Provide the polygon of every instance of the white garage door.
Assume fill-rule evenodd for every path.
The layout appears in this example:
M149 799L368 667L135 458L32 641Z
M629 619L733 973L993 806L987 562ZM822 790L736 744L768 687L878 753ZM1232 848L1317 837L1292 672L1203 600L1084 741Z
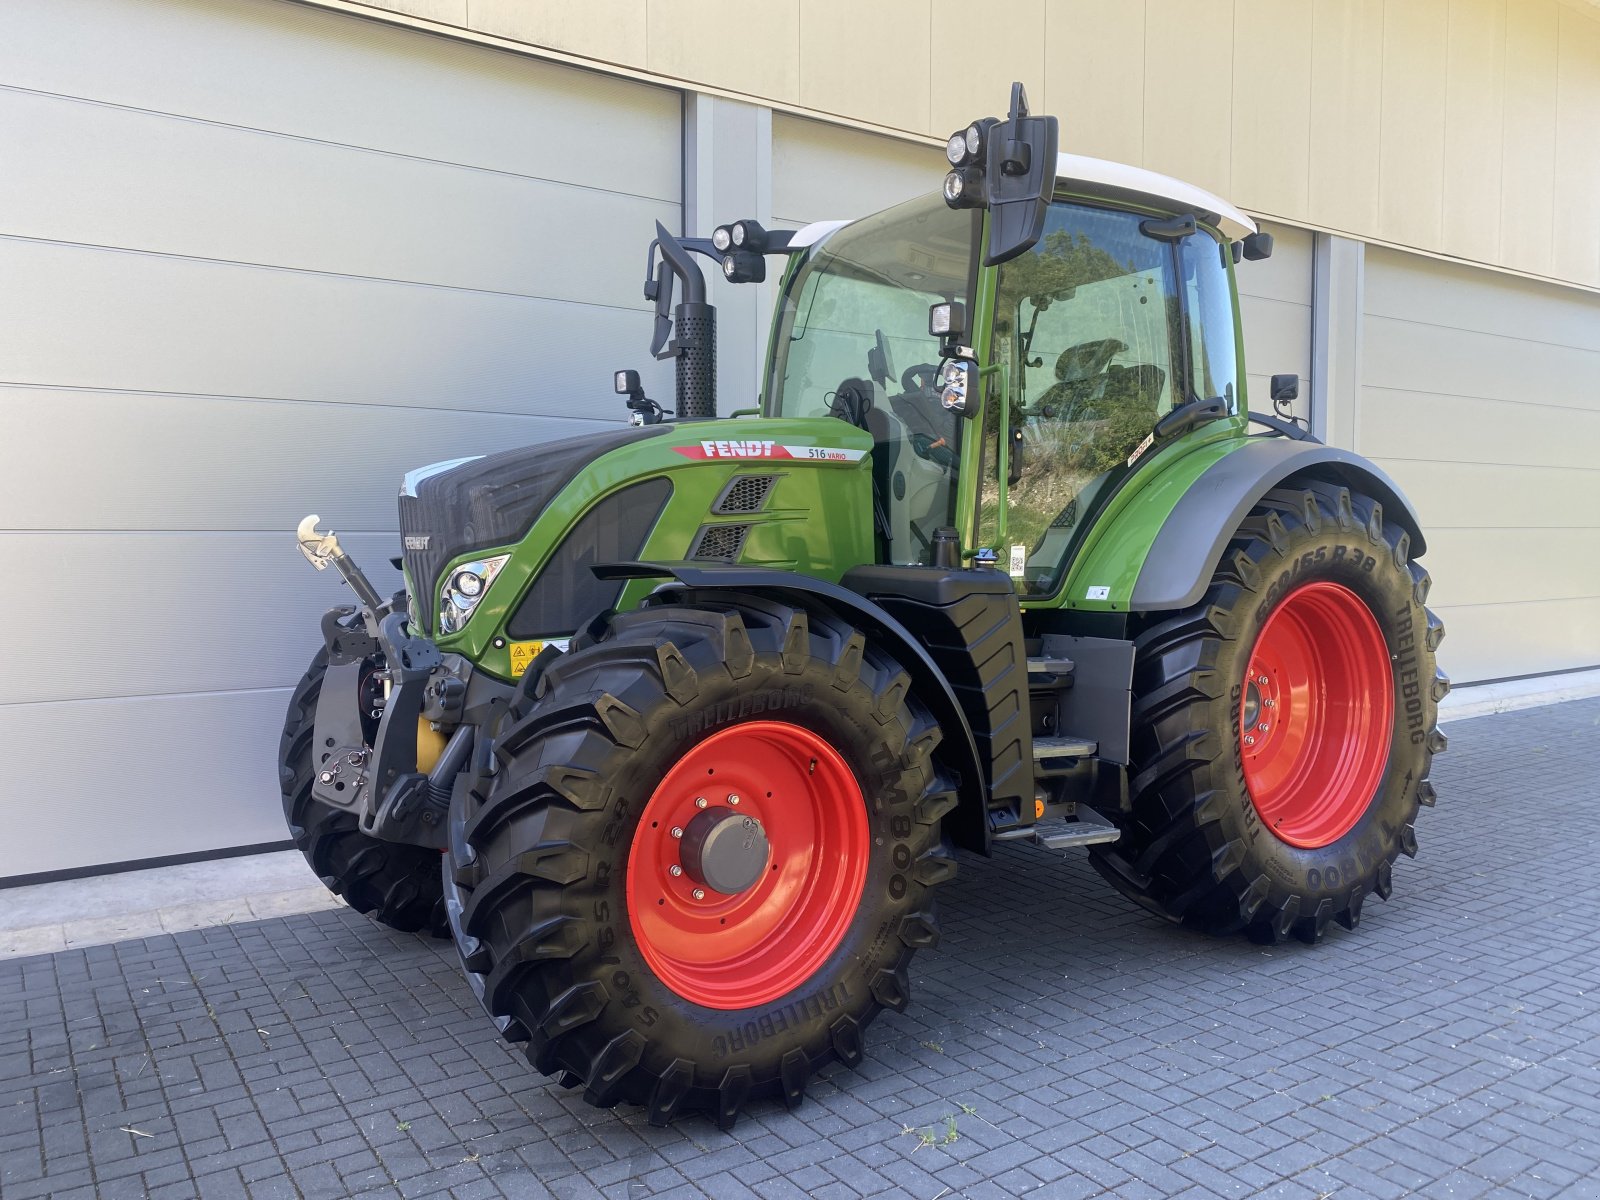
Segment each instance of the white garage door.
M1370 247L1366 255L1362 399L1357 416L1357 449L1377 460L1406 489L1426 528L1434 604L1448 628L1439 661L1458 682L1600 665L1600 376L1600 296Z
M4 718L16 755L6 773L7 838L0 842L0 878L280 840L273 752L287 696L316 646L319 611L349 595L298 558L291 530L313 510L337 527L381 587L394 586L395 496L401 474L412 465L594 429L627 415L608 385L613 367L645 364L650 322L638 289L654 220L679 227L681 134L679 95L273 0L7 0L0 10L0 406L8 464L0 482L0 545L12 607Z

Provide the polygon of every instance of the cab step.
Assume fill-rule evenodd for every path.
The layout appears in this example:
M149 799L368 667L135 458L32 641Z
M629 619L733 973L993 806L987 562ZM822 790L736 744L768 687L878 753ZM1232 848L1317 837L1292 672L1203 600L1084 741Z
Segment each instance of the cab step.
M1113 842L1119 839L1120 831L1115 825L1095 811L1079 804L1077 808L1077 820L1053 818L1039 821L1033 827L1032 842L1047 849L1061 850L1082 846Z
M1097 745L1095 741L1069 736L1046 737L1036 736L1033 739L1033 756L1036 762L1044 762L1056 759L1089 757L1096 753Z
M1037 690L1045 690L1071 686L1076 664L1070 659L1050 656L1039 656L1027 658L1028 673L1030 686Z

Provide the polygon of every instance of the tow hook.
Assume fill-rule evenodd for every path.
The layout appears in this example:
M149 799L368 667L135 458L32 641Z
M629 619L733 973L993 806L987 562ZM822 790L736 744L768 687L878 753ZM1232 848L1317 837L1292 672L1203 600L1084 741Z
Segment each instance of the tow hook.
M297 539L300 550L316 570L321 571L333 565L367 608L375 614L383 605L383 600L367 578L343 550L334 532L319 533L316 526L320 518L316 513L305 517L297 526Z

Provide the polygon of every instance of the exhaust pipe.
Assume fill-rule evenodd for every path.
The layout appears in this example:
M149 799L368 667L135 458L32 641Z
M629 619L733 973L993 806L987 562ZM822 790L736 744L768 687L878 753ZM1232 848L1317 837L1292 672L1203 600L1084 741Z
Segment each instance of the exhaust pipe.
M659 357L676 356L676 416L679 421L716 418L716 314L714 306L707 302L705 278L686 247L658 221L656 243L660 248L663 270L646 281L646 297L657 302L657 335L651 351ZM666 338L666 305L672 289L666 271L681 281L683 298L673 309L672 330L674 341L661 352Z

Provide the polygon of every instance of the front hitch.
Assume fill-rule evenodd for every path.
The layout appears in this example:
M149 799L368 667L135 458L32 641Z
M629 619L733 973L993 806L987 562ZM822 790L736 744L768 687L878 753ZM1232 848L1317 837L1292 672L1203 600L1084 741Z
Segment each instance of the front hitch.
M297 539L299 548L308 561L319 571L325 570L331 564L336 568L367 609L376 617L385 602L362 572L343 550L334 532L318 533L316 526L320 518L316 513L305 517L297 526Z

